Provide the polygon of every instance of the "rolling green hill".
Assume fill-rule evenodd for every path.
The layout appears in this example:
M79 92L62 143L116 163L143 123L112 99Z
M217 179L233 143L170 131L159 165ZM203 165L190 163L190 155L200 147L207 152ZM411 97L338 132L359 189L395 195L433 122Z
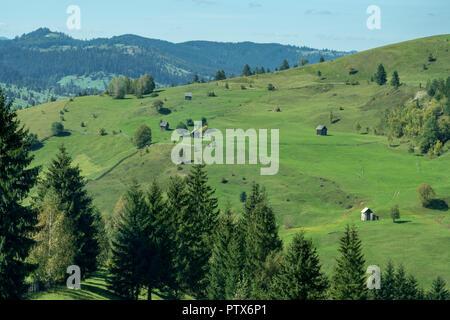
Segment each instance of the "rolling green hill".
M167 120L172 128L189 118L196 120L207 117L209 128L280 129L280 170L276 176L261 176L258 165L216 165L208 167L210 182L215 188L222 209L229 205L239 212L242 206L238 195L243 191L249 192L253 180L266 187L280 227L280 234L286 244L297 231L304 229L316 244L325 270L331 274L337 253L338 241L346 224L356 224L360 231L367 263L384 267L389 259L402 264L427 289L438 274L450 283L450 219L448 210L423 209L417 200L416 189L422 183L429 183L435 190L438 198L450 203L450 152L434 158L408 153L406 137L398 140L390 147L385 136L375 135L373 130L381 121L385 110L403 104L411 104L415 98L422 97L422 103L432 105L437 102L427 97L423 88L428 80L448 77L450 73L450 35L441 35L387 46L355 54L331 61L275 73L158 90L158 97L139 99L129 95L123 100L114 100L107 96L76 97L74 101L64 100L38 106L18 112L27 127L41 139L51 135L50 124L60 119L60 111L64 112L64 125L71 133L63 137L52 137L44 142L42 148L36 151L34 164L46 167L54 156L59 145L64 144L88 180L87 187L97 207L106 215L112 215L116 203L133 179L147 187L155 178L164 186L170 175L186 175L190 166L176 166L169 160L173 144L170 140L171 132L159 131L159 120ZM396 69L403 84L398 90L388 85L380 86L368 80L382 62L389 78ZM147 150L136 151L130 139L141 124L147 124L152 130L154 144ZM368 205L382 220L375 222L360 222L360 211ZM154 99L161 99L171 114L161 115L151 107ZM388 211L397 203L401 211L401 223L392 223ZM319 124L327 124L329 136L316 136L315 128ZM352 129L356 121L369 130L369 134L361 134ZM186 91L193 92L193 101L183 101ZM105 128L110 135L98 136L99 128ZM276 87L275 91L266 90L269 83ZM209 91L214 91L217 97L208 97ZM334 117L334 123L330 125L330 111ZM428 62L430 52L436 60ZM272 112L277 105L282 112Z

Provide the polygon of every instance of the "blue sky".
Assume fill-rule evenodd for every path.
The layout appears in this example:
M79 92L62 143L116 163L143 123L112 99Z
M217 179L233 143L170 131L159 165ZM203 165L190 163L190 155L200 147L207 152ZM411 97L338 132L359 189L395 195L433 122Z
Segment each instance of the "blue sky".
M391 43L437 34L450 33L450 0L325 0L317 1L295 0L169 0L131 0L125 1L107 0L46 0L34 1L15 0L2 2L0 10L0 36L12 37L35 30L40 27L48 27L53 30L64 32L76 38L87 39L98 37L107 37L129 33L176 42L195 40L206 40L228 42L251 41L263 43L268 42L342 50L363 50ZM81 10L81 30L68 30L66 26L68 15L65 11L69 5L78 5ZM381 30L370 30L365 26L369 16L365 10L371 5L378 5L381 10Z

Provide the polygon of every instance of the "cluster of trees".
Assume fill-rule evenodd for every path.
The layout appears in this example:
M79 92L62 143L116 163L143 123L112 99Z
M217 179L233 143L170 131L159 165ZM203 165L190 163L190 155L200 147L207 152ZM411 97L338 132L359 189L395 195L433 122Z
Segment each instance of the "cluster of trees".
M148 74L143 74L140 78L132 79L128 77L120 76L117 78L112 79L108 86L107 92L106 93L110 95L115 99L123 99L126 94L134 94L138 98L142 98L144 95L151 94L155 88L155 84L154 80L152 76Z
M0 146L1 150L0 173L0 191L1 195L0 204L0 299L20 299L26 290L25 278L29 276L47 283L61 280L68 265L78 264L85 274L96 270L100 249L99 233L101 220L85 190L85 183L77 166L72 166L70 158L63 147L38 184L39 167L29 167L34 157L29 153L32 139L17 119L17 115L0 90ZM31 189L37 185L38 192L29 205L23 204Z
M450 77L445 81L441 79L430 82L427 86L430 97L436 98L437 103L429 105L427 108L420 104L419 100L408 106L400 106L386 111L385 118L385 122L389 129L390 134L395 137L400 138L404 136L416 140L421 153L428 153L436 155L440 155L443 151L443 147L450 138ZM440 97L438 101L436 94Z
M377 71L371 78L371 81L375 81L378 85L385 85L387 82L387 74L383 65L379 64ZM392 75L390 83L393 87L398 88L401 84L398 72L394 71Z
M250 66L247 63L243 68L242 72L242 76L250 76L260 74L270 73L271 72L269 68L267 70L263 67L259 68L257 67L252 71Z
M391 261L387 266L381 280L381 290L368 291L366 270L361 240L355 227L348 226L340 240L339 253L333 275L330 279L323 273L317 251L311 239L307 239L303 232L297 233L285 251L280 240L273 210L269 204L264 189L257 184L253 184L250 195L241 194L242 212L239 216L230 209L219 212L213 190L208 184L204 166L196 165L185 179L171 177L166 196L155 182L146 193L136 184L131 187L123 199L116 217L112 244L109 285L118 295L131 299L136 299L144 294L151 300L151 293L156 290L165 297L175 299L187 294L198 299L227 300L263 299L300 300L328 299L361 300L450 299L445 281L438 276L428 293L420 288L416 279L407 273L401 265L396 272Z
M214 196L214 191L207 183L207 178L203 166L195 166L185 181L178 177L171 179L168 187L166 201L160 188L155 182L145 194L136 183L128 191L124 198L122 207L115 219L110 261L108 268L110 275L108 281L112 290L121 296L130 299L137 299L142 292L146 292L148 299L151 299L151 293L156 289L170 298L179 298L181 293L186 293L197 298L206 298L208 263L211 254L213 242L212 236L215 230L218 217L217 200Z

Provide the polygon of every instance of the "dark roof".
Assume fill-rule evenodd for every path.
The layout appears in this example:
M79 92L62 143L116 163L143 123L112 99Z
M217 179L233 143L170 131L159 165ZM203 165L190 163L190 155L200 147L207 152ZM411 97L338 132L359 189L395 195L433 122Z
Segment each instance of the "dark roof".
M322 125L320 125L315 129L318 130L323 130L325 128L326 130L326 126Z

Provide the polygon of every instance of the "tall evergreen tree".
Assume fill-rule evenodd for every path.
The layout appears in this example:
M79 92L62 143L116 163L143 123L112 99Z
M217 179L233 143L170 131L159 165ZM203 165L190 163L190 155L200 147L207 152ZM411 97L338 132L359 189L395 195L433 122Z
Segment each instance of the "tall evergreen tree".
M266 289L266 283L262 283L255 280L257 274L264 273L264 265L268 257L271 253L280 251L282 248L282 243L278 235L278 228L276 224L275 217L272 209L268 203L266 194L264 189L255 183L252 188L252 192L245 203L240 226L240 232L244 237L243 241L244 245L244 257L243 275L249 282L251 290L251 295L259 294ZM258 277L259 280L264 277Z
M390 261L389 261L384 272L383 273L381 279L381 287L380 289L375 291L376 293L376 299L381 300L394 300L395 298L396 291L395 274L395 268L392 262Z
M282 71L282 70L286 70L290 68L288 61L285 59L283 62L283 63L279 70Z
M226 210L219 219L218 227L214 239L214 243L208 278L209 282L208 289L208 298L212 300L229 300L233 299L237 289L239 277L242 269L242 244L238 232L237 225L234 221L230 210Z
M50 166L38 188L38 203L43 201L50 189L58 199L58 209L65 214L67 226L73 236L75 252L74 253L74 264L80 266L83 276L87 273L95 271L97 266L97 256L99 253L99 246L97 237L96 222L98 218L92 204L92 200L85 189L85 181L78 166L73 166L71 157L68 154L65 147L61 146L56 157L52 162Z
M184 249L182 244L178 245L176 242L182 240L177 236L182 220L182 211L185 210L186 204L186 185L185 180L177 176L169 178L170 179L167 191L166 211L167 215L167 225L169 237L168 241L170 257L171 262L169 266L168 273L170 276L167 292L170 298L176 298L179 296L182 284L181 281L176 281L182 279L180 274L184 268L180 268L184 265L176 261L179 253L177 248Z
M382 85L384 85L387 81L386 71L385 70L383 65L381 64L379 64L378 69L374 76L374 78L377 84Z
M316 248L313 247L312 240L305 239L303 231L295 236L292 242L288 247L287 251L283 260L279 274L275 276L272 292L272 296L277 299L288 300L312 300L323 299L329 286L328 280L325 275L321 270L319 258Z
M247 64L246 64L243 69L242 72L242 76L251 76L253 74L251 70L249 65Z
M208 184L207 174L205 170L205 165L194 165L190 173L187 178L186 205L180 213L179 220L179 227L176 240L177 246L177 256L175 260L177 267L178 282L183 284L184 289L197 298L205 298L207 282L206 276L208 272L208 262L211 255L213 240L213 236L217 222L218 213L217 206L217 200L214 196L214 191Z
M393 76L392 74L391 84L393 87L398 88L400 85L400 79L397 71L394 71Z
M37 221L36 213L28 207L23 205L23 201L27 197L30 190L35 184L38 173L38 168L30 168L33 157L29 152L30 148L28 135L28 131L21 126L16 113L12 108L11 102L7 103L6 97L0 89L0 215L0 300L9 299L19 299L25 290L24 279L32 270L33 266L24 262L34 241L29 237Z
M365 300L367 296L366 277L366 273L364 267L365 262L361 246L361 241L355 228L347 225L344 236L340 240L340 247L339 249L340 255L337 259L337 263L333 277L332 293L334 298L340 300Z
M114 237L112 241L112 258L108 266L109 276L107 280L108 284L112 291L122 297L132 300L137 300L146 279L143 278L143 272L147 264L145 255L147 248L144 231L147 223L141 219L147 214L148 208L146 203L144 194L140 189L140 185L134 184L127 192L124 198L124 204L123 208L120 212L118 218L115 222L115 230Z
M442 278L439 276L433 281L431 290L427 293L427 298L431 300L446 300L450 299L450 293L446 288L446 281Z

